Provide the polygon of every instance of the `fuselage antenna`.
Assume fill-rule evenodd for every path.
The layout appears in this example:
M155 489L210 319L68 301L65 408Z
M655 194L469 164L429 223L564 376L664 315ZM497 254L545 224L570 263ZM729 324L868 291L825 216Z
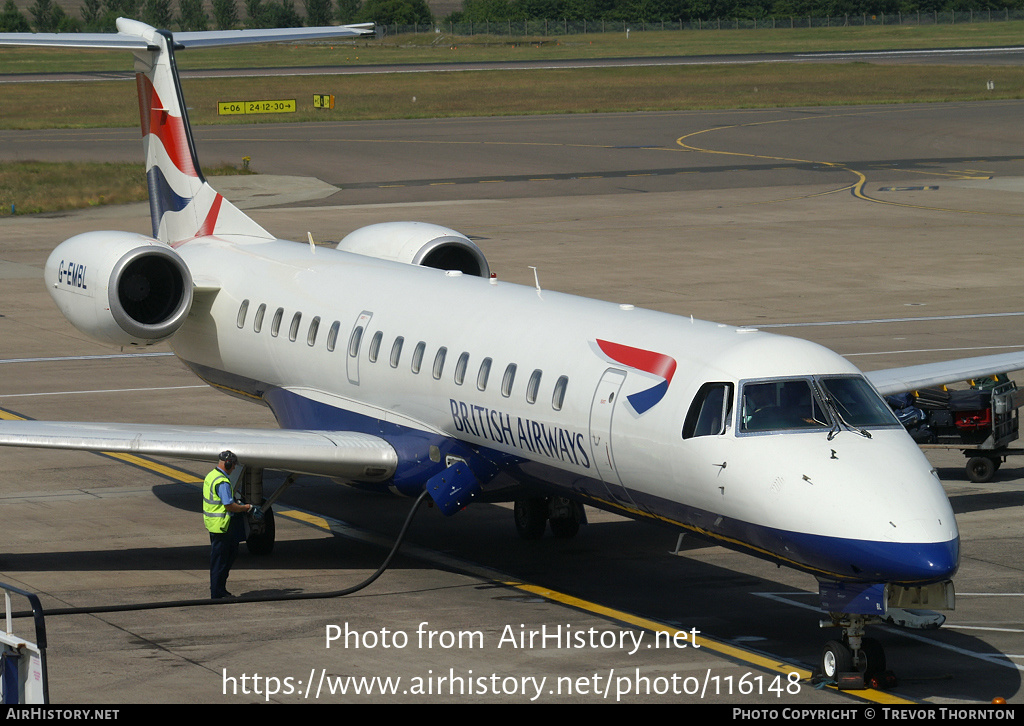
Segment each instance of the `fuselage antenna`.
M533 266L528 267L533 270L535 281L535 287L539 295L542 291L539 282L539 277L537 267Z

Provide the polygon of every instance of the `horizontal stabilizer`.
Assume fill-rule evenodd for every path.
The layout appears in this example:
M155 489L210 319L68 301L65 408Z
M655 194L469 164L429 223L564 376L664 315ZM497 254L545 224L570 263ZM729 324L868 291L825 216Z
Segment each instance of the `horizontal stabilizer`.
M374 34L374 24L299 28L260 29L182 32L173 35L177 48L226 46L230 45L357 37ZM146 50L155 42L152 36L156 30L142 23L121 18L118 22L118 33L0 33L0 45L38 46L45 47L73 47L115 50Z
M925 364L867 372L865 376L883 396L931 387L1020 370L1024 370L1024 352L1018 352L970 358L946 362Z
M390 444L375 436L353 432L228 428L107 423L26 421L0 421L0 445L145 455L216 462L221 451L231 449L242 464L291 472L327 476L354 481L382 481L391 477L397 466L397 454Z
M298 28L256 29L213 31L179 32L174 34L174 39L177 44L186 48L258 43L281 42L366 36L375 34L375 27L373 23L352 25Z

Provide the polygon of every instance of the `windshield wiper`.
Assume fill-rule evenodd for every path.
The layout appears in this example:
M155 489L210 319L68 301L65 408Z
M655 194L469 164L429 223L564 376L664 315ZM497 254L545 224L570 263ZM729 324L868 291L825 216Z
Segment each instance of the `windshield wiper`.
M824 397L825 402L835 416L837 423L834 429L830 431L828 439L830 442L839 431L840 424L848 429L857 433L868 439L872 438L871 433L865 429L860 428L851 424L845 419L840 411L840 405L831 396L826 393Z

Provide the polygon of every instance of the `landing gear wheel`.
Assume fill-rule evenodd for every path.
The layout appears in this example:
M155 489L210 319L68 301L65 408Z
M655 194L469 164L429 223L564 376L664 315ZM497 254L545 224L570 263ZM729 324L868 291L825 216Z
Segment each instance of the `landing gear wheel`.
M258 556L266 556L271 554L274 548L276 536L276 529L272 507L268 508L264 514L262 522L254 526L246 540L246 543L249 553Z
M566 518L554 518L550 519L550 524L553 535L557 538L566 539L572 538L578 533L580 526L580 522L578 517L575 516Z
M884 674L886 670L886 660L883 647L879 641L873 638L863 638L861 644L860 658L858 664L858 670L864 674L865 681L868 682L875 678L881 678Z
M582 506L578 503L567 498L559 497L552 499L549 504L549 519L552 532L556 538L567 539L574 537L578 531L585 518Z
M853 669L852 653L849 647L842 642L831 640L825 643L821 656L821 673L828 681L836 681L839 673L848 672Z
M984 456L977 456L970 459L966 466L966 472L968 477L972 482L979 483L984 483L990 481L998 467L994 459Z
M527 499L516 500L514 504L514 519L517 532L522 539L531 540L538 539L543 536L546 527L548 515L548 504L545 498L531 498Z

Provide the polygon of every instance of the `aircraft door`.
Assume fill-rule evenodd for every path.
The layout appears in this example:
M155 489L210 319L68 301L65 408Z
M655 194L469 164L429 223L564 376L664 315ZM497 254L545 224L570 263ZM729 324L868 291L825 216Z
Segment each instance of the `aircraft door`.
M359 385L359 355L361 348L361 344L373 314L368 311L363 311L356 320L349 338L346 353L346 371L349 382L355 385Z
M612 430L615 409L622 385L626 377L626 372L620 369L609 368L604 373L596 389L592 403L590 418L590 441L595 469L604 483L612 501L632 507L636 506L620 480L615 464L613 449Z

